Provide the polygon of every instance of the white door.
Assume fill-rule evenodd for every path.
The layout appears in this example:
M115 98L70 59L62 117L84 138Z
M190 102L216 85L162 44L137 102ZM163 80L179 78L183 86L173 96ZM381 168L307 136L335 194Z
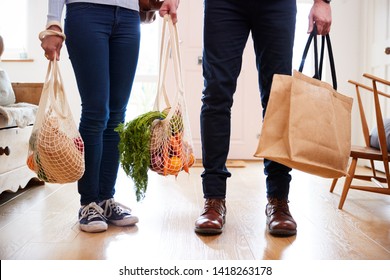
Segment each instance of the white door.
M364 3L367 6L363 8L367 13L366 20L367 18L367 25L366 23L367 30L365 30L367 46L366 47L367 64L365 67L365 72L370 73L390 81L390 55L385 54L385 49L390 46L390 0L371 0ZM390 102L386 101L381 104L385 117L390 118ZM374 112L371 112L371 128L375 123L375 117ZM380 87L380 90L390 93L389 87ZM378 165L378 170L383 170L382 166ZM371 98L368 102L373 106L372 100Z
M367 47L367 65L365 68L367 72L388 80L390 80L390 56L385 53L386 47L390 47L390 0L373 0L369 1L365 1L365 9L367 12L367 25L366 35L367 37L365 41L368 42Z

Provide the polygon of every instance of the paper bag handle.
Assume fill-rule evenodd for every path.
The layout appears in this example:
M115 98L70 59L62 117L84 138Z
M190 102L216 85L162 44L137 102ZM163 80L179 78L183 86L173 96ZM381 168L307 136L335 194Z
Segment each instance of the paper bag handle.
M301 63L299 68L299 72L302 72L309 49L313 40L314 47L314 59L315 73L313 77L321 81L322 75L324 55L325 41L327 46L330 65L331 74L332 78L333 88L337 91L337 82L335 66L332 48L331 43L330 36L329 34L322 36L321 47L320 59L318 61L318 54L317 37L318 33L315 24L313 30L310 34L307 41L302 57Z

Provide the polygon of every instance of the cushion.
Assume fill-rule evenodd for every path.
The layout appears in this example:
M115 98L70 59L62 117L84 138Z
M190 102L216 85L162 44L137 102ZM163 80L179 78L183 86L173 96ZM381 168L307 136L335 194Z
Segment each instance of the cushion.
M15 125L21 128L23 128L28 125L34 123L38 107L37 105L23 102L18 102L18 103L7 105L9 106L0 106L0 129L4 127L15 126Z
M4 70L0 69L0 106L7 106L14 103L16 101L14 92L10 81L7 74Z
M375 148L380 149L379 144L379 140L377 127L374 127L371 132L370 137L370 146ZM390 153L390 118L386 118L388 119L384 119L384 125L386 138L387 148Z

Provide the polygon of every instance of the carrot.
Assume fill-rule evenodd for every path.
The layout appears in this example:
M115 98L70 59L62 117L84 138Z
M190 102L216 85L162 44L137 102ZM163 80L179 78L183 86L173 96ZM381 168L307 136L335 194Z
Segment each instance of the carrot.
M26 163L30 170L35 171L36 171L34 159L33 157L35 156L32 154L28 156L27 161Z
M191 167L195 162L195 157L193 153L190 153L188 162L188 166Z
M163 176L167 176L169 174L168 171L170 158L169 155L169 150L168 145L164 145L163 150L163 154L162 158L164 166L163 169Z
M182 153L182 148L183 148L181 136L181 133L178 133L178 134L174 136L170 136L169 143L170 148L171 152L170 155L173 156L177 156L181 157Z
M185 160L181 162L183 162L183 170L187 173L189 173L189 166L187 160L183 159Z

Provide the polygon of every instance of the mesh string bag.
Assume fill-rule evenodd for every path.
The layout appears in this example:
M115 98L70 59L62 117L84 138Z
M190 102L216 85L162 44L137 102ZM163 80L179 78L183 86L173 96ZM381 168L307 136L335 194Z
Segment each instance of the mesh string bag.
M85 168L84 161L84 144L73 118L69 105L66 98L61 75L58 66L56 59L49 63L48 69L42 93L36 118L30 138L27 160L28 167L36 173L39 179L49 183L68 183L77 181L84 173Z
M192 139L183 85L179 44L177 28L172 22L170 16L166 16L163 21L162 40L160 55L160 68L157 97L155 101L154 110L163 112L166 117L162 119L158 119L154 120L151 126L150 155L150 169L164 176L171 175L177 176L181 170L189 173L189 168L193 165L195 160L193 150ZM172 58L173 67L176 83L176 91L173 93L174 97L174 103L170 103L166 88L166 74L170 55Z
M120 124L116 129L120 136L119 149L121 166L127 175L133 179L137 201L139 201L144 198L147 188L149 171L153 171L164 176L173 175L177 176L182 171L189 173L189 169L195 161L193 152L191 132L187 113L180 67L180 58L178 44L178 36L176 27L172 22L170 16L166 15L163 22L161 48L160 53L159 78L157 86L157 92L153 108L149 111L124 124ZM173 66L168 70L173 70L176 82L172 83L166 83L166 74L169 61L173 61ZM169 89L169 97L165 86L172 86L173 90ZM171 104L169 98L174 100Z

